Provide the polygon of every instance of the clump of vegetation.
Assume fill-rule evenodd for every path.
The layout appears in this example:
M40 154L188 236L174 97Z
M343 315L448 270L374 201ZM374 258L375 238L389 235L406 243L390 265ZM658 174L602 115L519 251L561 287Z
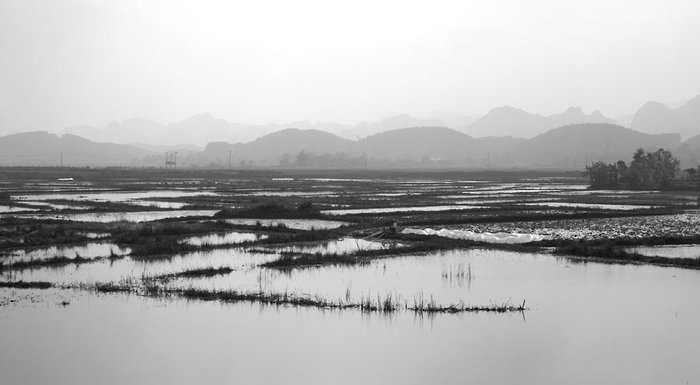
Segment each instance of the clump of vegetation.
M130 256L136 259L149 256L166 255L172 255L197 249L197 247L178 242L176 238L168 237L160 238L162 237L157 237L133 246Z
M610 164L600 161L595 162L586 167L585 175L589 177L591 188L667 188L680 173L680 161L674 157L670 151L660 149L655 152L647 152L640 148L634 153L633 158L629 166L621 160L614 164Z
M124 244L136 244L143 243L145 239L150 239L158 237L171 237L207 233L220 228L228 228L227 224L220 222L204 222L192 221L176 222L162 222L121 225L111 230L112 234L112 239L115 243Z
M158 280L168 280L178 278L198 278L213 277L213 276L230 274L234 270L229 267L224 267L218 268L210 267L207 268L188 270L176 273L160 275L153 277L153 279Z
M468 263L466 267L461 263L460 263L455 266L443 267L441 275L444 280L450 281L457 280L457 281L464 280L471 282L473 278L471 263Z
M261 264L262 267L282 269L287 269L307 267L316 267L326 265L355 265L369 262L368 258L361 258L352 254L328 254L316 253L312 254L304 253L282 253L280 257L276 260Z

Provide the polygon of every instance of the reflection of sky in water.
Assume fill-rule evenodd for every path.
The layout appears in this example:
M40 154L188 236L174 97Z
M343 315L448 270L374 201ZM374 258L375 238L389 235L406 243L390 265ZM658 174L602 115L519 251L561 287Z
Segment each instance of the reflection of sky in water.
M673 245L651 246L638 246L626 248L626 251L636 253L647 256L657 256L671 258L700 258L700 245L694 244L690 245Z
M24 212L28 212L37 211L39 210L35 208L25 207L14 206L0 205L0 213L5 213Z
M179 242L195 246L210 245L225 245L267 239L269 236L262 234L236 232L228 232L230 233L210 234L203 236L195 236L183 239Z
M304 253L341 254L354 252L360 250L372 250L383 249L403 246L392 241L369 240L356 238L344 238L322 242L315 242L296 244L290 244L276 247L276 245L264 246L279 252L293 252Z
M37 219L47 219L71 221L88 222L106 223L123 221L128 222L144 222L170 218L177 218L195 216L213 216L218 210L179 210L177 211L156 211L134 212L108 212L88 213L66 214L41 214L16 216L20 218Z
M110 192L88 193L41 194L32 194L12 196L13 200L28 200L32 201L49 200L65 200L82 201L105 202L121 202L133 200L155 198L173 198L203 196L215 196L219 194L209 191L166 190L153 190L142 192Z
M106 257L112 254L117 255L125 255L132 251L128 248L122 248L117 245L108 243L87 243L89 244L78 246L54 247L26 250L14 250L0 255L0 261L6 264L18 262L22 261L43 260L48 258L59 257L75 258L77 256L84 258Z

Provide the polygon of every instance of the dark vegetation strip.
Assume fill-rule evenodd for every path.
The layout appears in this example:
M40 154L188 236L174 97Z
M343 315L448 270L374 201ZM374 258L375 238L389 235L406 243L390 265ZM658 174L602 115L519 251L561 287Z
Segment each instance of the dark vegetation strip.
M50 282L36 281L16 281L12 282L0 282L0 287L11 288L34 289L47 289L52 287L52 284Z
M439 305L432 301L424 301L414 300L413 305L396 301L391 295L382 299L378 296L376 302L371 297L366 297L357 302L333 301L321 298L312 298L284 293L245 293L234 291L210 291L190 288L176 291L178 295L185 298L203 300L217 300L225 302L246 302L273 305L287 305L303 307L312 307L326 309L355 309L364 312L372 312L389 313L404 310L409 310L418 313L450 313L473 312L522 312L526 310L525 301L520 305L514 305L507 302L502 304L493 304L486 306L472 306L463 304Z
M486 215L470 216L448 215L452 212L445 212L440 216L395 216L403 226L440 226L462 224L500 223L507 222L530 222L564 220L613 218L624 217L634 217L675 214L678 210L658 209L646 210L642 212L616 211L594 212L587 211L583 212L557 213L523 213L522 207L519 211L512 214L504 214L493 210ZM357 216L337 216L338 220L358 221L360 218Z
M559 246L556 250L555 254L566 256L580 257L602 262L623 263L642 263L663 266L669 266L692 269L700 269L700 258L675 258L655 256L647 256L636 253L627 252L611 241L604 240L602 241L569 241L564 245Z
M482 243L465 240L457 240L441 237L432 238L418 243L413 243L405 246L391 247L376 249L358 250L352 253L331 253L327 254L317 253L302 253L286 252L282 253L279 259L261 264L260 266L269 268L286 269L335 265L352 265L365 264L375 259L384 257L413 254L420 254L438 251L444 251L462 248L467 248L485 245Z
M14 248L23 248L47 245L51 246L83 243L97 241L84 235L91 232L109 233L110 236L100 240L110 240L115 243L128 245L141 243L155 237L201 235L237 229L237 226L229 224L224 221L200 221L178 218L168 221L160 221L144 223L90 223L55 221L50 220L32 221L10 217L0 218L0 247L7 249Z
M604 246L652 246L675 245L700 244L700 235L685 236L671 235L663 235L659 236L655 236L639 238L628 238L628 237L612 239L586 240L546 240L538 242L539 245L553 247L563 247L568 246L573 243L582 243L589 246L599 247Z
M205 222L189 220L184 221L180 217L178 221L149 223L145 224L132 224L124 226L119 226L113 229L108 230L112 235L112 241L119 244L136 244L140 243L145 239L150 239L158 237L180 237L190 235L202 235L234 229L234 227L222 221L211 221Z
M567 240L551 240L521 244L497 244L457 239L435 236L427 236L396 234L386 234L384 238L410 243L406 246L368 250L359 250L353 253L331 253L333 254L283 252L277 260L264 263L259 266L270 268L281 269L288 269L314 267L334 265L359 265L368 263L376 258L413 254L421 254L433 252L460 249L479 248L517 252L540 252L545 248L554 248L556 255L593 258L610 263L643 263L664 266L672 266L681 268L700 269L700 259L647 256L622 250L626 246L649 244L647 240L637 239L577 241ZM659 237L653 239L654 244L690 244L700 242L699 237Z
M213 276L230 274L234 270L229 267L225 267L217 268L209 267L211 268L194 269L176 273L159 275L152 278L158 280L167 280L177 278L194 278L213 277Z
M319 209L314 206L310 201L306 201L293 208L274 202L265 203L248 208L234 209L225 208L221 210L214 215L215 218L250 218L273 219L325 219L328 217L321 213Z
M105 257L85 258L78 256L71 258L63 256L57 256L44 259L37 259L26 261L21 261L5 264L0 264L0 271L5 270L11 270L32 269L46 267L54 268L55 267L60 267L73 264L82 264L95 262L109 257Z

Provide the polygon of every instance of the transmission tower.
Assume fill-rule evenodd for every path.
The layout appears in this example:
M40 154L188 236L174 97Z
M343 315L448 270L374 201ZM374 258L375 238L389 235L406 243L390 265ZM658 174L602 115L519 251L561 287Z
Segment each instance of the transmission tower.
M177 152L166 152L165 155L165 167L167 168L172 167L176 167L177 163Z

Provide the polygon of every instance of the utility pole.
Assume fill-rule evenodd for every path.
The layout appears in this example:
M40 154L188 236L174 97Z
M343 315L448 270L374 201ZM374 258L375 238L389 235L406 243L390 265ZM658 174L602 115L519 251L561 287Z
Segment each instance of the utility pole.
M232 167L232 150L229 150L228 155L228 168L231 169Z
M166 168L171 167L176 167L176 160L177 152L166 152L165 155L165 166Z
M60 152L60 165L61 169L63 167L62 152Z

